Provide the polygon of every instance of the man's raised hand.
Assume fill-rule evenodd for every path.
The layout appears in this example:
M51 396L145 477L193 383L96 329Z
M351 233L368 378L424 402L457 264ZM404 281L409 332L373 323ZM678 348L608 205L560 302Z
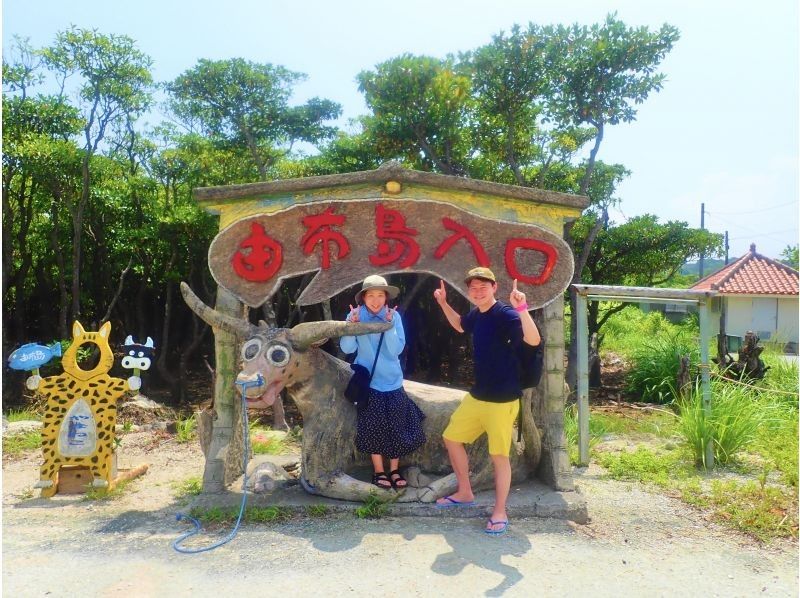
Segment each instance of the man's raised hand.
M523 305L527 305L526 299L526 295L522 292L517 289L517 279L514 279L512 289L509 300L512 307L516 308Z
M447 303L447 294L444 281L440 279L440 287L434 291L433 295L436 301L441 305Z

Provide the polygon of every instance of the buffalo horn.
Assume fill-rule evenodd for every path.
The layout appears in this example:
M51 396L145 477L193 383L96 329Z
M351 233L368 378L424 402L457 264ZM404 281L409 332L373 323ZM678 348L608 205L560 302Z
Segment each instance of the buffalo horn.
M290 330L289 337L291 341L297 348L302 349L307 347L322 339L333 338L350 335L359 335L382 332L391 328L392 324L388 322L384 323L354 323L343 321L320 321L302 323L295 326Z
M212 327L221 329L240 337L246 337L252 334L255 327L244 320L221 313L210 307L200 300L185 282L181 282L180 288L185 301L190 308L195 314Z

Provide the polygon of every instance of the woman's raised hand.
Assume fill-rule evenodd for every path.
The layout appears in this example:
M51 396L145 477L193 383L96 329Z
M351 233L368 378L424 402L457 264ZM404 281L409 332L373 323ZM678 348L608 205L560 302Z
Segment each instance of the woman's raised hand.
M350 313L348 315L347 320L350 322L360 322L359 314L359 310L361 308L357 305L355 308L351 305L349 305L350 309Z
M391 322L393 317L393 315L397 310L397 306L393 307L395 308L388 308L387 306L386 318L387 322Z

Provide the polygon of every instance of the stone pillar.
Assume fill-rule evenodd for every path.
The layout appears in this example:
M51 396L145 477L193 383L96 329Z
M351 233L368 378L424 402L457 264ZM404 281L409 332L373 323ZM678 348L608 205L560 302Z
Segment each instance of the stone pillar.
M234 335L219 329L214 329L215 337L216 371L214 393L214 408L217 418L213 421L211 439L206 459L203 480L203 492L220 492L242 474L242 462L244 446L244 439L241 427L241 401L234 382L238 371L237 343ZM217 292L216 311L237 318L242 318L244 313L243 306L235 297L220 286Z
M542 456L536 476L555 490L564 491L574 490L574 486L564 432L564 410L566 401L564 367L565 342L564 331L564 298L560 296L543 309L544 328L543 339L545 345L543 377L533 396L535 417L542 433Z

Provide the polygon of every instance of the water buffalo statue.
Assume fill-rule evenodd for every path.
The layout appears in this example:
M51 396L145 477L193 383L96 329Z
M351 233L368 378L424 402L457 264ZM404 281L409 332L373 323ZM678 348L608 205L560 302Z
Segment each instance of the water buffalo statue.
M417 466L424 475L409 475L409 486L403 491L381 490L370 483L356 479L349 474L370 461L355 448L356 409L343 395L351 374L350 365L319 348L325 339L379 332L390 325L326 321L301 323L291 328L272 328L262 321L257 325L216 311L202 302L186 284L182 283L181 290L188 305L198 316L210 325L235 335L242 340L241 356L242 362L237 383L261 380L261 385L248 387L246 393L249 407L271 406L282 389L286 388L303 416L301 483L309 493L344 500L363 501L371 494L396 497L399 502L431 502L456 490L456 483L441 436L453 412L464 395L464 391L406 381L403 387L425 414L424 427L428 442L402 460L404 467ZM530 389L523 396L520 442L515 429L511 453L512 481L519 482L528 479L536 469L541 455L540 433L532 415ZM493 487L492 466L484 438L468 447L474 489Z

